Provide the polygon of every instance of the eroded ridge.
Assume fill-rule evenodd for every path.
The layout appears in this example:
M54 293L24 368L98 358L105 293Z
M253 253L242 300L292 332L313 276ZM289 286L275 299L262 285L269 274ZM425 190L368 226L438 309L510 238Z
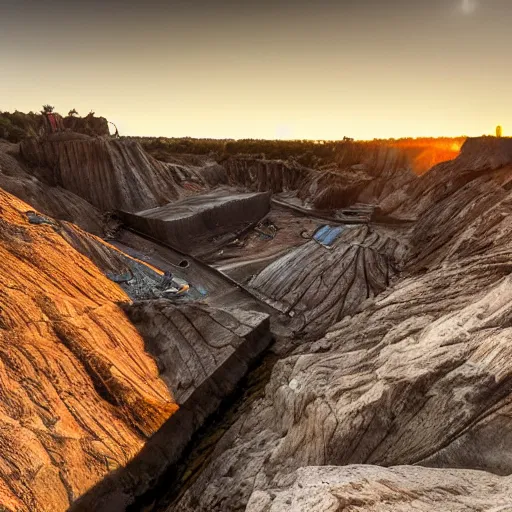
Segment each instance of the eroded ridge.
M314 342L305 341L294 353L275 364L265 397L234 425L218 445L214 458L196 482L169 510L192 511L248 510L255 512L302 509L329 505L334 510L343 510L348 505L357 510L407 510L414 494L414 506L420 510L433 510L442 497L456 510L470 510L475 503L507 507L510 478L492 476L512 474L512 440L511 433L512 381L510 320L512 297L509 198L509 143L484 139L468 141L458 160L438 166L417 180L396 212L418 219L410 232L405 234L402 262L404 271L390 287L329 328L325 336ZM393 492L381 489L377 474L392 482ZM451 491L446 495L439 485L444 476ZM369 468L351 468L350 464L370 464ZM425 487L417 488L418 478L425 479ZM388 470L381 468L398 465L407 467ZM341 466L331 470L317 466ZM461 471L469 468L487 473ZM422 469L417 466L428 466L442 469ZM337 485L349 481L350 488ZM478 160L469 157L478 153Z
M145 352L143 340L117 304L129 302L128 297L90 262L62 239L50 224L30 225L25 212L32 208L0 190L0 275L3 281L0 296L0 372L2 395L0 402L2 459L0 473L3 505L13 510L47 510L50 503L53 510L62 510L112 470L123 465L140 450L146 440L176 411L177 407L166 386L159 378L155 361Z

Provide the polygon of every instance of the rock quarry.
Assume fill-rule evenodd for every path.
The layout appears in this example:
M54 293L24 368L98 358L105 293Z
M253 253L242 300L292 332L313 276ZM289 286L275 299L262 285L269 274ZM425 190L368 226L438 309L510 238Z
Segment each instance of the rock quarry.
M341 142L331 166L307 166L295 159L268 158L261 154L155 157L138 140L69 130L14 142L0 141L0 446L0 509L11 512L48 511L263 512L512 511L512 139L488 137L467 139L460 150L424 169L431 153L416 154L394 143ZM181 284L183 292L169 292L170 276Z

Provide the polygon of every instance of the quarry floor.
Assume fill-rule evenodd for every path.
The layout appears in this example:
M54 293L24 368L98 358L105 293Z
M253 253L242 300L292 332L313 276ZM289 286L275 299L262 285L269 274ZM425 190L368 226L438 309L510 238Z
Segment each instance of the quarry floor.
M194 303L207 304L216 307L235 307L249 311L257 311L269 314L274 343L254 362L233 393L226 397L218 409L195 434L179 461L168 468L156 485L137 499L129 509L159 512L167 510L190 488L210 461L217 443L242 414L250 409L252 403L263 395L275 362L299 343L303 333L293 322L292 316L275 309L264 297L251 287L250 281L268 266L308 243L315 242L328 258L333 248L314 241L315 234L324 226L339 226L347 231L370 226L369 222L351 219L350 225L339 221L330 225L322 215L307 214L307 210L291 208L279 201L272 203L269 213L256 224L237 237L235 232L227 235L228 242L208 252L211 240L204 240L205 250L197 256L186 254L158 240L124 226L109 243L124 252L163 271L170 270L175 276L190 283L190 291L186 295L171 299L175 304ZM399 238L406 233L407 228L394 225L376 225L378 230ZM362 218L369 211L363 206L361 210ZM340 241L334 239L333 246Z

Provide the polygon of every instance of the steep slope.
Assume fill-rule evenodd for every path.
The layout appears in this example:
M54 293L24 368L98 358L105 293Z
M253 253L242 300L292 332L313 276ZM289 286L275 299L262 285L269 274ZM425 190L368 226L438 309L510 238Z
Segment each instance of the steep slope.
M146 444L143 450L125 467L111 474L77 502L72 510L76 512L124 510L138 497L160 480L178 459L183 449L208 416L217 411L222 401L235 390L239 381L247 372L248 368L270 343L269 318L267 314L233 308L219 308L197 303L185 304L174 304L167 300L149 300L126 307L127 313L144 337L150 352L154 354L161 375L181 407Z
M2 283L0 294L0 378L2 382L2 398L0 402L0 443L2 447L2 463L0 467L0 496L2 504L7 510L65 510L69 504L113 469L123 465L139 451L147 437L154 433L177 409L165 385L160 379L153 359L144 351L144 342L118 305L129 300L119 287L103 276L95 266L65 242L50 224L31 225L25 213L29 206L0 189L0 275Z
M466 140L461 149L461 153L456 159L439 164L433 168L419 179L413 181L406 187L387 198L380 205L383 211L390 213L394 216L415 219L419 218L431 208L445 198L449 198L452 194L478 178L489 178L493 172L510 166L512 161L512 139L499 139L491 137L481 137Z
M102 232L102 221L100 212L89 203L75 194L59 186L51 186L37 178L34 173L19 161L19 147L14 144L5 143L0 141L0 188L12 194L28 203L35 209L53 217L75 223L90 232L97 234Z
M463 147L460 157L453 161L435 167L421 179L412 192L412 199L405 206L421 217L416 224L412 236L412 246L418 248L410 256L410 265L432 265L481 252L492 242L496 246L506 246L509 241L510 224L508 220L510 197L512 186L512 140L506 139L482 138L469 139Z
M385 145L368 146L362 143L347 144L347 150L339 155L337 164L326 169L311 169L292 162L260 159L253 157L231 157L222 162L229 183L260 191L271 191L273 194L294 191L302 201L318 209L332 209L344 207L359 201L374 203L379 202L388 195L415 179L410 162L405 152Z
M329 249L315 240L310 241L273 262L251 280L249 286L277 309L293 315L295 328L310 335L320 335L330 326L346 315L354 313L363 301L384 291L397 272L397 267L406 249L397 240L390 237L385 231L378 228L365 226L343 227L343 232Z
M45 169L43 176L48 183L63 187L103 210L115 209L134 212L155 208L189 195L205 192L219 185L229 185L246 190L275 193L292 192L304 203L318 209L332 209L344 207L357 202L378 203L416 178L407 151L385 144L349 143L336 157L336 165L325 169L311 169L292 161L270 160L239 156L226 158L219 164L208 158L172 159L178 163L165 163L157 160L144 151L140 144L132 140L116 140L105 138L91 138L84 135L67 132L52 135L44 139L26 139L21 144L21 155L26 161Z
M84 510L124 509L177 460L194 433L236 387L238 382L271 340L268 314L251 310L254 299L227 280L222 288L222 276L202 276L204 287L218 291L222 299L232 302L231 307L216 306L214 297L206 297L210 304L198 303L193 283L190 294L175 302L162 298L162 271L117 249L70 223L58 221L34 211L28 205L0 190L0 276L4 289L0 298L0 377L4 383L4 394L0 402L0 432L4 428L2 459L5 469L0 478L10 490L0 491L0 500L14 510L65 510L85 494ZM31 445L25 460L16 455L23 443ZM131 304L130 298L146 300Z
M408 272L386 291L360 305L359 310L344 318L315 343L304 342L295 354L281 360L275 366L264 397L219 441L211 463L187 492L168 509L183 512L238 510L265 512L281 510L315 510L314 503L341 511L345 505L359 510L387 510L377 506L384 498L374 486L372 475L381 472L406 490L417 492L415 472L423 472L431 487L424 488L424 510L434 510L439 483L445 473L451 489L460 489L458 497L446 499L457 511L476 499L499 508L508 492L509 481L488 475L465 475L446 469L440 475L411 465L482 470L501 475L512 474L512 333L511 326L512 302L512 241L510 237L509 142L480 140L469 141L458 160L434 168L410 188L411 199L399 207L405 212L413 210L420 218L410 236L410 253L403 258ZM382 466L410 465L394 474L378 468L365 470L371 483L365 484L356 476L354 484L363 496L353 503L347 488L335 493L341 501L331 500L330 491L320 489L317 502L308 499L315 490L307 486L302 476L305 471L310 482L322 479L326 471L313 466L367 464ZM393 503L399 511L408 493L399 490ZM351 478L350 468L338 469L336 479ZM495 481L496 494L478 485L485 481ZM372 499L365 501L365 491L374 493Z
M78 195L102 210L118 209L133 212L160 206L191 192L205 189L210 174L215 175L216 166L212 163L209 168L200 170L190 166L181 166L160 162L144 152L141 146L134 141L103 138L93 138L71 133L59 133L42 140L33 138L24 140L21 144L21 155L26 161L46 169L45 179L49 183L60 186Z

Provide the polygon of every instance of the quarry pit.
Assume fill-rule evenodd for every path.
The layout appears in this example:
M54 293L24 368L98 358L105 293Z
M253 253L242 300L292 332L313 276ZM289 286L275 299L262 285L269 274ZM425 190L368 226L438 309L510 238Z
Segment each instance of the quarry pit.
M508 347L509 243L512 232L508 222L512 148L511 139L469 138L460 150L426 171L414 167L428 160L424 149L412 152L395 144L344 142L331 167L309 168L292 159L270 160L261 155L155 159L135 140L62 134L58 137L37 138L0 146L2 241L6 261L24 268L25 293L33 306L23 319L12 306L22 292L9 284L6 319L16 336L32 332L19 354L5 359L28 358L35 367L35 349L49 361L36 387L44 407L28 410L19 435L31 437L33 458L23 463L20 489L8 496L22 510L44 510L50 499L36 480L58 482L59 499L52 502L55 510L282 511L300 493L295 487L319 467L406 466L486 471L494 475L508 475L512 468L508 451L494 447L490 440L501 428L511 400L510 369L504 362ZM14 364L6 372L20 394L30 392L22 370ZM67 392L57 384L71 376L75 364L83 391ZM45 289L35 285L35 277L67 283ZM331 471L333 485L348 476ZM426 440L420 447L414 433L421 429ZM24 503L21 489L32 489ZM461 391L471 387L471 401ZM182 284L170 293L172 280ZM462 414L448 416L456 405ZM97 424L97 413L108 419ZM398 470L389 478L403 478Z

